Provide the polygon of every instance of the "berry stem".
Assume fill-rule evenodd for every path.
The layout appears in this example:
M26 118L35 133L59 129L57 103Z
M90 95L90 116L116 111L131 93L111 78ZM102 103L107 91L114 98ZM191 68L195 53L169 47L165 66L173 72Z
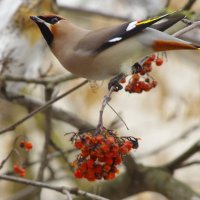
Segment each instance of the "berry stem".
M98 124L96 129L96 133L95 134L97 135L102 131L103 127L103 113L106 106L111 99L111 96L115 88L114 87L113 85L110 89L108 94L104 96L104 97L101 108L99 112L99 119Z

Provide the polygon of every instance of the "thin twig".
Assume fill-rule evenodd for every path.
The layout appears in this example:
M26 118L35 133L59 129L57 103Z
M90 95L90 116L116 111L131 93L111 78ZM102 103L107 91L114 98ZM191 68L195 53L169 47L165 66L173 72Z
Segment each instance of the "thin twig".
M6 128L2 130L0 130L0 134L6 133L6 132L14 130L15 128L24 122L29 119L37 113L45 110L46 109L52 104L57 101L61 99L65 96L68 95L74 91L81 87L87 83L88 83L88 80L86 80L76 86L53 99L52 99L46 103L47 104L41 106L35 110L30 113L26 116L15 123Z
M101 108L99 112L99 121L97 126L96 133L97 135L100 131L101 133L101 131L103 127L103 113L105 108L107 104L111 99L111 96L114 90L114 87L112 86L109 91L108 95L105 95L103 100Z
M67 156L65 155L66 153L67 152L61 149L63 148L60 148L51 138L50 145L56 150L57 150L58 153L59 151L59 157L60 155L63 159L68 165L70 169L72 168L69 161Z
M160 147L157 148L151 151L150 151L147 153L142 154L137 157L137 158L141 159L139 158L142 158L154 155L161 152L162 151L166 149L171 147L173 145L180 141L181 139L185 139L188 135L197 130L200 128L200 124L198 121L198 123L194 125L186 130L179 136L170 140Z
M5 164L12 154L14 151L15 153L15 147L16 143L19 138L19 137L20 136L16 137L13 143L11 151L9 153L4 160L1 161L0 165L0 169L2 169Z
M200 160L198 161L193 161L186 163L183 164L176 168L177 169L179 169L192 166L193 165L200 165Z
M78 78L74 75L59 75L55 77L36 78L26 78L22 76L15 76L7 75L4 75L0 76L0 83L1 81L16 82L20 82L36 84L48 85L52 84L51 85L55 86L63 82L75 79Z
M117 14L111 14L100 11L89 9L83 8L79 8L70 6L66 6L58 5L59 9L62 9L66 11L66 10L69 11L81 13L86 14L92 15L96 15L107 18L111 18L124 21L128 21L131 20L130 16L121 15Z
M184 34L192 30L197 27L200 27L200 21L195 21L197 22L194 22L190 25L184 28L179 31L178 31L172 35L175 37L179 37Z
M95 128L90 123L79 118L78 115L68 111L62 109L55 106L52 106L52 118L59 120L63 122L68 123L73 126L81 130L84 129L90 129ZM7 100L18 105L24 106L25 107L30 111L32 111L40 107L44 106L45 103L43 101L37 100L33 98L28 96L24 96L23 98L17 99L6 99L5 96L0 94L0 98ZM11 92L6 93L10 96L19 96L20 94L12 92ZM45 111L46 110L42 110L41 113L44 113Z
M193 155L198 152L200 152L200 140L198 141L194 144L187 150L184 152L179 156L172 161L168 163L165 166L164 164L164 168L168 169L171 173L172 172L176 169L180 167L184 161L191 157Z
M125 126L128 131L129 129L126 123L123 119L115 110L108 102L107 104L111 109L117 116L122 122Z
M0 179L14 182L22 184L34 186L34 187L45 188L59 192L66 195L66 190L71 194L87 197L96 200L109 200L109 199L93 194L80 190L77 188L71 188L63 186L53 186L49 184L37 181L26 179L12 176L4 175L0 175Z

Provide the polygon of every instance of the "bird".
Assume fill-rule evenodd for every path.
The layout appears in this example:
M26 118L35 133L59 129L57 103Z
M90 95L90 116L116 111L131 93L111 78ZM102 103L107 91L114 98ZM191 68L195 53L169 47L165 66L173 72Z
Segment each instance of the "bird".
M144 57L153 53L172 50L184 50L188 49L193 50L198 50L199 46L193 44L187 41L182 40L164 32L165 30L185 17L179 10L172 13L141 21L130 21L118 25L92 30L86 29L74 24L60 15L51 14L29 16L37 25L52 52L64 68L73 74L91 80L104 80L116 76L120 74L127 75L132 72L132 68L136 62Z

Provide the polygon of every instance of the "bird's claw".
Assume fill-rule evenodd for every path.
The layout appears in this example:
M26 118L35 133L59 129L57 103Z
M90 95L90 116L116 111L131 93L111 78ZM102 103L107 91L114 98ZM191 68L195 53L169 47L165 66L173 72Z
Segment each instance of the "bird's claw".
M117 92L118 91L122 89L123 87L119 82L124 76L124 74L120 74L116 76L112 79L110 81L108 84L108 89L111 90L109 89L114 88L113 91Z

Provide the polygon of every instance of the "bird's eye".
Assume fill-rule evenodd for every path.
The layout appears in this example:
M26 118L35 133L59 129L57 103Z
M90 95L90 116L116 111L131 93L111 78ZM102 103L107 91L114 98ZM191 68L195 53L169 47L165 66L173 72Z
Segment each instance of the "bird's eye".
M50 23L53 24L57 23L59 20L57 17L54 17L50 19Z

